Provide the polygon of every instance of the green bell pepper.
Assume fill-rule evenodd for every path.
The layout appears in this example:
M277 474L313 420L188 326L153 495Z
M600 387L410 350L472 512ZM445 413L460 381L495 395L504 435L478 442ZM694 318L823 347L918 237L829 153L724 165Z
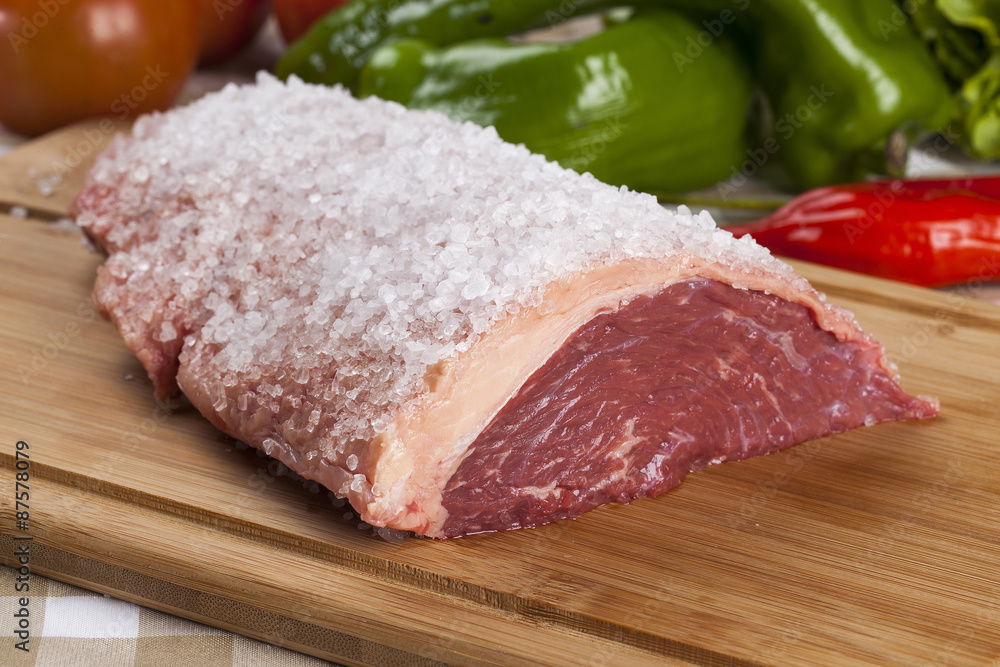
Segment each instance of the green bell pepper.
M948 120L953 105L941 71L909 26L887 31L896 10L893 0L635 0L634 6L679 9L699 18L705 28L694 39L658 63L662 67L693 65L716 47L718 25L745 44L756 79L767 95L773 114L760 145L750 154L783 163L794 185L804 188L862 178L869 173L896 173L901 170L906 142L899 139L942 127ZM402 37L419 39L441 47L477 38L508 35L576 15L620 5L611 0L356 0L326 17L286 53L277 70L280 76L295 74L308 81L344 84L356 91L361 70L377 48ZM677 97L673 104L686 104L691 101Z
M832 183L858 181L873 173L899 175L904 170L906 140L941 128L949 121L952 105L943 74L908 25L896 31L885 28L897 10L892 0L756 0L736 16L750 43L756 77L769 98L774 115L770 129L794 185L805 189ZM732 3L727 0L678 0L694 8L720 10Z
M752 87L750 75L732 44L720 43L681 71L670 64L671 57L701 31L700 26L683 15L653 9L577 43L516 44L500 39L473 40L441 49L424 40L400 38L374 51L360 75L359 93L394 100L412 108L438 110L457 120L495 127L500 136L580 172L590 172L601 181L645 191L684 191L709 186L728 175L732 165L743 160L747 147L745 128Z

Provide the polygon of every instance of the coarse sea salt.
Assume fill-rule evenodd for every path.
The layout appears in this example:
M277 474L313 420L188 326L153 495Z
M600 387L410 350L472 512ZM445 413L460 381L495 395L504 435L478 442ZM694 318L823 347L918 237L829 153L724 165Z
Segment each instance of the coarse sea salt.
M344 461L345 442L368 441L383 431L403 406L426 390L429 367L471 348L478 336L511 315L529 309L550 310L541 290L561 277L634 258L670 258L689 253L713 262L756 272L767 271L807 290L806 283L761 247L718 230L709 215L663 209L654 197L599 183L500 140L494 129L455 123L435 112L412 111L374 98L357 101L346 90L278 80L264 73L250 86L231 85L184 108L139 119L130 138L117 138L90 171L88 190L104 198L99 205L84 207L76 222L102 239L110 255L103 272L113 284L103 294L108 311L134 312L132 337L181 346L181 364L210 357L216 374L204 391L220 404L237 376L244 393L229 408L283 414L288 422L261 444L269 453L284 445L283 427L310 433L324 459L352 468L358 460Z

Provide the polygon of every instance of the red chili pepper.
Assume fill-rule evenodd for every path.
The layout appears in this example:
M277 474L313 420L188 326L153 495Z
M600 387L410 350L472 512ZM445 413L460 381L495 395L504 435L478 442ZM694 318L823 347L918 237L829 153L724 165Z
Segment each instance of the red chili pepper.
M753 223L725 227L738 237L749 234L758 242L778 254L923 286L942 286L973 279L991 280L1000 279L1000 175L950 180L902 180L876 181L815 189L797 197L773 213Z

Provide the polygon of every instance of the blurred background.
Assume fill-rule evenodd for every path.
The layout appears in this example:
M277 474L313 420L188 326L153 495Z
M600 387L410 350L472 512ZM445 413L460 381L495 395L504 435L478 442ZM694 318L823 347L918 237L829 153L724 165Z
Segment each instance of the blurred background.
M737 235L749 234L778 254L923 286L976 288L975 295L996 300L1000 228L993 210L999 188L991 177L1000 153L1000 39L989 7L952 0L904 1L807 0L640 0L629 7L601 0L352 0L5 0L0 6L0 153L85 119L107 117L122 125L142 114L186 103L229 82L248 83L260 69L322 85L342 85L361 98L372 95L496 128L501 137L608 183L651 193L666 204L704 208ZM940 178L914 187L912 178Z

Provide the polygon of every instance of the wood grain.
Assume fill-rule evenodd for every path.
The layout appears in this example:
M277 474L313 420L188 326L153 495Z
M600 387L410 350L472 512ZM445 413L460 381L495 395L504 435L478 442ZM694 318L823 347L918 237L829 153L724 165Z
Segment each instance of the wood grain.
M910 391L940 396L943 416L927 423L886 424L812 442L762 459L711 467L664 497L599 509L579 519L531 530L438 542L416 538L392 543L376 538L324 492L284 474L281 467L223 437L189 407L156 404L150 383L111 325L95 316L88 295L100 258L82 246L79 234L41 222L0 217L0 364L6 380L0 388L0 494L13 496L14 442L31 444L32 525L41 573L348 664L728 665L879 664L991 665L1000 658L1000 356L1000 310L976 299L976 284L946 295L800 263L800 270L886 344ZM11 507L3 502L1 551L10 563Z
M53 220L66 216L71 201L81 189L87 170L97 154L107 146L115 135L130 127L130 122L104 118L80 122L44 136L13 150L0 159L0 210L6 210L13 206L26 208L36 219Z

